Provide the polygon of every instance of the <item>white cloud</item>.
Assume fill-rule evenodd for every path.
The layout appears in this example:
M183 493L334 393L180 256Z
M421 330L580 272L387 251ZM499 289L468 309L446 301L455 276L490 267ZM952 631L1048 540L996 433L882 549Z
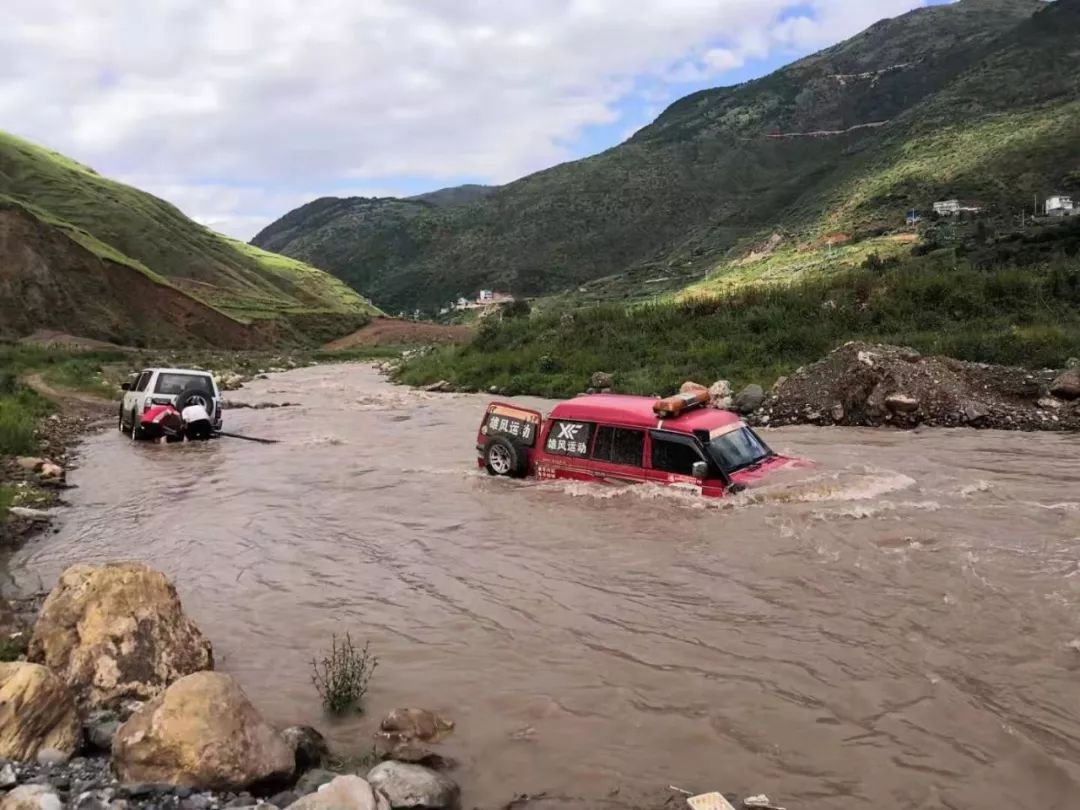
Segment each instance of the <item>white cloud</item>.
M568 158L568 147L588 126L621 124L617 106L643 77L687 81L722 79L724 72L779 48L810 48L848 36L876 19L920 5L923 0L811 0L812 18L777 21L794 0L521 0L215 0L94 0L7 0L0 39L0 126L64 151L106 173L141 179L142 186L173 199L187 212L246 238L262 223L346 180L357 187L387 188L406 176L422 178L432 186L464 176L502 182Z

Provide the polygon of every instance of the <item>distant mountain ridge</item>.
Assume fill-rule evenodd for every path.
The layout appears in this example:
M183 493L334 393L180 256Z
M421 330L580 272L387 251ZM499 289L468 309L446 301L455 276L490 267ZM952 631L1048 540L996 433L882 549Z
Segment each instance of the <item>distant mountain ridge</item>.
M0 131L0 336L22 336L43 327L110 341L148 343L178 340L232 346L246 346L282 341L321 341L348 333L379 312L368 301L332 276L294 259L274 255L216 233L188 219L174 206L149 194L108 179L64 156Z
M1077 144L1080 140L1080 73L1065 66L1080 47L1080 0L961 0L881 21L855 37L744 85L700 91L678 101L624 143L595 156L541 171L450 209L427 206L416 200L354 201L350 204L315 202L287 214L256 237L255 243L325 268L389 309L431 308L485 285L528 295L545 294L637 268L695 274L710 270L775 230L810 242L831 231L873 233L902 225L904 211L946 196L977 197L993 212L1030 202L1032 189L1080 190Z

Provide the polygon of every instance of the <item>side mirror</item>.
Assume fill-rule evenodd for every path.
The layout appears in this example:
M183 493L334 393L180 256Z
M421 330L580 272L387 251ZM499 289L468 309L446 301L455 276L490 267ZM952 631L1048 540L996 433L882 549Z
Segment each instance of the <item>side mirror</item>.
M694 478L700 481L706 479L708 476L708 464L704 461L698 461L693 463L692 468L692 474Z
M132 384L129 382L125 382L120 385L121 390L126 391L128 391L132 389Z

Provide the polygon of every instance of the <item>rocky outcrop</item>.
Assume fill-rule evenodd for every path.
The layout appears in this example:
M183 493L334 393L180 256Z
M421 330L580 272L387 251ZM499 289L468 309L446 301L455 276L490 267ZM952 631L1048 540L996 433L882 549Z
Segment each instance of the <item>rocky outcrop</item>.
M70 756L81 744L81 727L73 696L65 683L45 667L33 663L16 662L0 664L0 757L18 760L36 759L40 751L52 749Z
M59 796L52 786L41 784L31 784L17 787L0 800L0 810L61 810L63 805Z
M389 761L375 766L368 774L367 778L372 787L386 795L392 808L418 808L454 810L460 806L460 789L454 781L445 775L419 765Z
M121 780L127 782L159 782L201 789L232 790L255 786L269 786L289 780L294 772L295 754L282 736L263 720L234 679L221 673L199 672L180 679L136 712L117 730L112 747L113 768Z
M47 665L70 685L81 705L89 708L114 705L127 698L146 699L158 694L162 689L185 674L213 668L211 645L183 611L175 589L163 574L139 563L118 563L101 566L76 565L67 569L44 603L29 646L30 660Z
M317 792L309 794L288 806L292 810L390 810L391 806L386 797L373 788L369 782L357 775L343 775L322 786Z

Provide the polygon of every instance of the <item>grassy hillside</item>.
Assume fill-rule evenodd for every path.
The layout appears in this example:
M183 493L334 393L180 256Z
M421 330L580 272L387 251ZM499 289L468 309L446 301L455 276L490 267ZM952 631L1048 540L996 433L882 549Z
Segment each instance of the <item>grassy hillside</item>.
M1034 266L981 269L947 250L886 269L856 269L796 284L753 287L710 298L624 307L612 304L564 313L553 311L483 323L474 342L462 348L447 348L413 359L403 369L401 380L415 385L446 379L465 389L485 391L494 385L503 393L566 397L584 390L594 371L614 372L618 391L643 394L670 393L688 378L707 384L722 377L739 386L752 382L767 384L800 366L813 361L847 340L859 339L909 345L921 351L975 361L1061 368L1069 357L1080 356L1080 262L1063 258Z
M266 323L266 335L311 332L341 334L353 329L376 311L366 300L335 278L297 260L275 255L216 233L188 219L171 204L129 186L103 178L94 171L67 158L0 131L0 205L18 209L59 232L105 262L133 269L152 281L179 292L217 312L244 323ZM25 276L19 283L30 284Z
M596 297L611 289L622 298L651 293L643 284L660 279L665 290L722 270L776 231L793 247L840 228L861 236L902 229L905 210L947 196L976 196L1001 217L1039 191L1070 190L1080 182L1076 164L1078 75L1045 54L1068 54L1080 47L1080 28L1075 19L1080 0L963 0L885 20L850 40L745 85L701 92L680 100L629 141L602 154L532 175L464 205L444 210L412 201L338 201L292 212L255 242L307 260L340 276L388 308L436 307L456 295L488 285L531 296L573 290L601 278Z

